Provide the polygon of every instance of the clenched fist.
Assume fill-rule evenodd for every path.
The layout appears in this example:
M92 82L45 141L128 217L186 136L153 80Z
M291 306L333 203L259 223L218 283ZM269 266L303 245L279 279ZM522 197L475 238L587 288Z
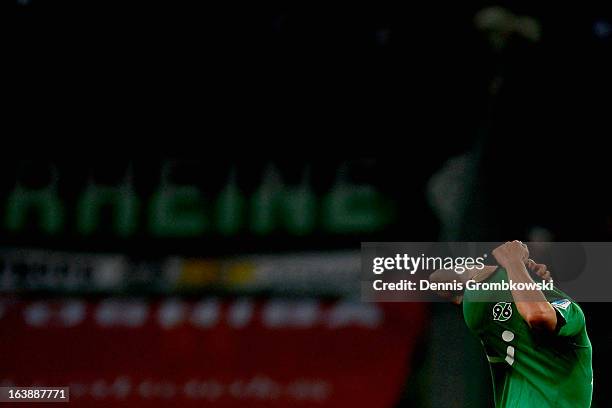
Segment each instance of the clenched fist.
M528 270L534 273L544 281L551 281L552 279L551 273L548 269L546 264L537 264L533 259L528 259L525 264Z
M497 261L502 267L506 268L514 262L519 262L524 263L528 260L529 256L529 251L526 245L519 241L515 240L516 241L507 242L501 245L492 251L493 255Z

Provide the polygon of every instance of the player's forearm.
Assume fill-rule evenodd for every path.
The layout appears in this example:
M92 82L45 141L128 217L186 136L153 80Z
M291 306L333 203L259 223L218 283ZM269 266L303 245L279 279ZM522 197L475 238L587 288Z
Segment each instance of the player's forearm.
M540 290L513 290L512 295L519 313L532 328L544 329L550 331L554 331L557 324L557 319L556 314L553 308ZM520 259L509 261L505 266L509 279L516 283L534 283L524 264Z

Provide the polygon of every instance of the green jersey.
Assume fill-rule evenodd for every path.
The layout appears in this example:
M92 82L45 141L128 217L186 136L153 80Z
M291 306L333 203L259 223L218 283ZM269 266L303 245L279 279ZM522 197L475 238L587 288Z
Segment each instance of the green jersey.
M584 315L579 305L559 290L543 291L544 295L557 312L558 324L557 332L553 334L533 331L518 312L509 291L503 294L501 300L498 291L493 301L491 292L465 289L463 303L464 318L469 328L480 338L489 361L493 380L495 404L497 408L581 408L590 407L593 387L592 360L592 348L587 334ZM507 272L502 268L498 268L485 282L493 282L508 281Z

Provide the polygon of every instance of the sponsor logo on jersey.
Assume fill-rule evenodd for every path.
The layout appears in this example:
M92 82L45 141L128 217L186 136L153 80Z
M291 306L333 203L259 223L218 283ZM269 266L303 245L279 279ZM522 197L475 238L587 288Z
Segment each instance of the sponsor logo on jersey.
M507 321L512 315L512 307L511 303L507 302L497 302L493 307L492 312L493 316L493 320L500 321Z
M552 306L558 309L561 309L565 310L571 305L571 301L567 299L560 299L552 302L551 303Z

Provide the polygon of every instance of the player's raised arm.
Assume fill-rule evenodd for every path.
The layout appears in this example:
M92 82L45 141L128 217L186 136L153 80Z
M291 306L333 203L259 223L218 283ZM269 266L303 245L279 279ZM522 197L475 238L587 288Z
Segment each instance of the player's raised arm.
M497 268L498 266L486 265L482 268L477 268L476 266L470 267L466 267L463 273L459 273L453 269L440 269L433 272L429 277L429 281L435 284L441 283L460 282L465 285L467 281L474 278L478 274L482 274L489 277ZM441 297L458 305L461 304L463 297L463 291L454 292L443 290L436 290L437 294Z
M557 326L557 316L555 310L547 300L542 292L538 290L513 290L512 294L518 311L531 328L544 330L554 332ZM529 252L527 246L521 242L515 240L501 245L493 251L493 255L499 264L506 269L509 279L516 283L534 283L526 268L525 264L528 260L529 256Z

